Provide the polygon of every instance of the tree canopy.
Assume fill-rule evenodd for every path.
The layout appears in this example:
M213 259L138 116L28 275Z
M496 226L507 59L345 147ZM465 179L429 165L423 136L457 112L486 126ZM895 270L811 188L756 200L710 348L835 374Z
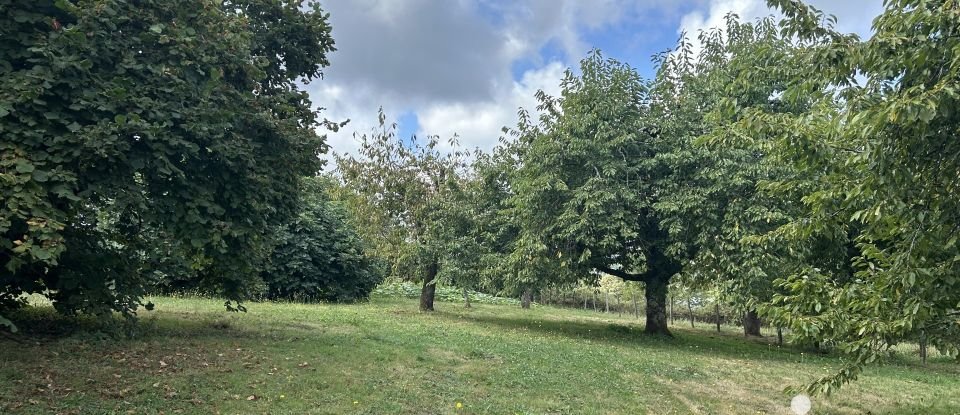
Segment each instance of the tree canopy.
M4 202L0 207L0 300L9 305L25 293L46 292L61 311L134 311L155 270L154 253L180 258L202 283L237 301L249 295L271 244L264 230L282 222L296 211L301 177L315 174L323 165L318 156L327 146L315 129L321 123L299 81L319 77L333 46L327 16L315 3L302 8L299 1L238 0L234 1L33 1L2 0L0 4L0 97L0 193Z

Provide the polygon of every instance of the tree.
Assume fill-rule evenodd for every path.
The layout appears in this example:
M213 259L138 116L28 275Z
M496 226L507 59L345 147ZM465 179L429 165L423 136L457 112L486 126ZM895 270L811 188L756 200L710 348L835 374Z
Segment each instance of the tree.
M835 31L832 18L796 0L770 1L787 16L782 25L785 36L793 37L803 48L781 66L797 69L783 95L785 100L810 102L810 110L800 114L776 114L757 107L737 124L742 131L776 137L771 152L782 161L810 174L815 180L774 182L768 191L803 193L804 215L755 239L771 243L787 241L805 265L777 282L783 292L774 298L769 313L779 314L798 338L838 348L854 358L844 368L809 385L812 391L829 392L856 378L864 365L883 357L893 344L920 336L946 353L956 354L960 343L960 278L960 249L957 244L960 209L960 145L955 138L960 121L956 108L960 97L960 18L955 1L886 1L884 13L874 20L874 35L866 41ZM833 251L852 251L838 267L822 267L812 260L823 247L817 240L841 240L845 237L854 243Z
M299 82L319 77L334 46L326 16L315 3L300 8L300 1L237 0L233 1L180 0L127 2L118 0L34 1L1 0L0 9L0 123L0 251L0 302L11 306L21 294L46 292L60 311L105 313L114 310L132 314L150 283L152 261L148 258L156 240L169 241L201 281L236 301L248 296L257 284L259 268L269 249L264 232L296 211L301 176L313 175L323 165L317 156L327 148L315 131L320 122Z
M554 282L574 282L580 279L596 279L601 271L627 280L644 282L647 309L646 332L670 335L666 322L666 297L670 278L680 270L680 264L666 252L670 241L653 206L662 195L656 180L670 173L655 161L655 156L670 144L663 141L650 117L647 87L635 70L625 64L603 57L596 51L580 62L580 76L568 70L561 84L561 95L555 98L538 91L541 113L536 123L522 110L518 126L513 132L517 139L512 145L520 164L509 183L513 190L511 205L521 229L510 260L519 282L533 284L548 278Z
M670 249L677 257L684 258L685 284L701 287L723 288L725 298L732 302L743 315L744 335L760 336L760 320L756 305L767 302L774 293L773 280L788 270L791 264L783 245L745 243L746 237L774 229L796 216L799 198L794 195L775 195L758 189L762 183L798 176L796 170L769 155L768 147L773 140L761 135L748 135L729 127L742 117L745 108L762 108L769 113L802 113L806 108L804 102L785 102L780 95L793 74L790 68L779 67L792 55L795 48L790 39L781 35L772 17L751 23L741 22L736 15L728 14L723 27L701 32L698 37L701 48L695 55L691 44L684 35L676 50L661 55L654 89L654 110L661 121L662 134L676 141L669 151L657 155L663 164L674 166L672 177L662 182L667 190L656 205L674 242Z
M454 227L450 225L448 209L452 206L461 186L466 154L458 150L455 139L447 143L455 149L449 152L441 150L439 137L429 136L424 143L412 137L408 143L396 137L396 124L386 125L386 115L381 110L379 114L380 128L369 134L355 134L361 145L358 155L336 154L337 176L344 188L343 193L360 225L361 232L390 266L391 275L402 278L409 278L422 281L420 311L433 311L436 286L445 260L457 255L451 250L450 235Z
M300 213L289 222L277 230L277 246L273 249L268 266L260 273L267 287L266 296L272 299L320 300L327 301L347 302L365 299L382 279L382 270L367 254L364 244L343 207L329 200L326 191L327 184L320 177L304 178L305 189Z

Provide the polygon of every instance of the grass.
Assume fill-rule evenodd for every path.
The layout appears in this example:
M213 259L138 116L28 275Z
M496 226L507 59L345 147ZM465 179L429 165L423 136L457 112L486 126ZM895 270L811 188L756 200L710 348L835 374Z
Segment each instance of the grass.
M92 330L69 331L45 308L30 309L25 318L35 320L32 326L49 334L0 342L0 413L22 414L195 413L250 414L356 413L447 414L636 413L789 413L790 396L782 390L828 373L841 362L838 357L815 355L744 338L730 329L720 334L677 321L674 340L644 335L640 324L628 316L544 307L524 311L512 306L480 304L469 310L456 303L438 303L435 314L419 314L413 299L380 299L361 305L250 304L248 314L224 313L221 301L199 299L154 298L158 310L142 313L136 337L119 340ZM814 413L960 413L960 365L945 357L934 358L925 367L908 355L868 369L860 380L830 397L814 397Z

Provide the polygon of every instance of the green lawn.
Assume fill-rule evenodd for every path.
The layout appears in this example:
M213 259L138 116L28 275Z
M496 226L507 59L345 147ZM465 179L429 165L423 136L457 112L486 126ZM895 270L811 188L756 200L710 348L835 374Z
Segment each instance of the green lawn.
M138 414L207 413L239 414L368 413L448 414L453 413L595 413L757 413L788 414L790 397L782 389L830 372L840 360L747 340L731 331L718 335L705 326L694 330L677 321L674 339L648 337L631 317L545 307L524 311L512 306L477 305L469 311L454 303L437 303L438 313L418 314L415 301L382 299L360 305L249 304L247 314L224 313L221 301L156 297L157 311L144 312L135 339L119 340L88 330L0 341L0 413L29 414L66 413L134 413ZM960 413L960 365L947 358L935 358L925 367L910 356L870 369L861 379L830 398L814 397L814 413ZM41 309L28 313L36 318L47 317L40 329L52 332L61 330L60 322L49 323L49 311Z

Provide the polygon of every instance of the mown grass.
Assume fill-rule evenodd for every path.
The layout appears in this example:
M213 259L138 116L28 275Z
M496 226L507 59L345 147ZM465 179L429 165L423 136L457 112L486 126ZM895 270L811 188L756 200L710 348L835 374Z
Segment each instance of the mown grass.
M70 331L46 309L31 310L25 317L47 334L0 340L0 413L27 414L175 413L272 414L332 413L380 414L387 413L415 414L666 413L790 413L784 387L806 382L840 365L839 357L816 355L744 338L731 331L717 334L707 327L692 329L678 321L673 339L643 335L642 325L630 317L544 307L524 311L512 306L478 305L468 310L456 303L439 303L434 314L418 314L415 301L382 299L358 305L249 304L249 312L240 315L223 312L222 301L156 297L157 310L143 313L133 339L98 333L90 321L82 330ZM960 365L948 358L935 358L925 366L909 356L867 370L858 382L829 397L814 397L814 413L960 413Z

